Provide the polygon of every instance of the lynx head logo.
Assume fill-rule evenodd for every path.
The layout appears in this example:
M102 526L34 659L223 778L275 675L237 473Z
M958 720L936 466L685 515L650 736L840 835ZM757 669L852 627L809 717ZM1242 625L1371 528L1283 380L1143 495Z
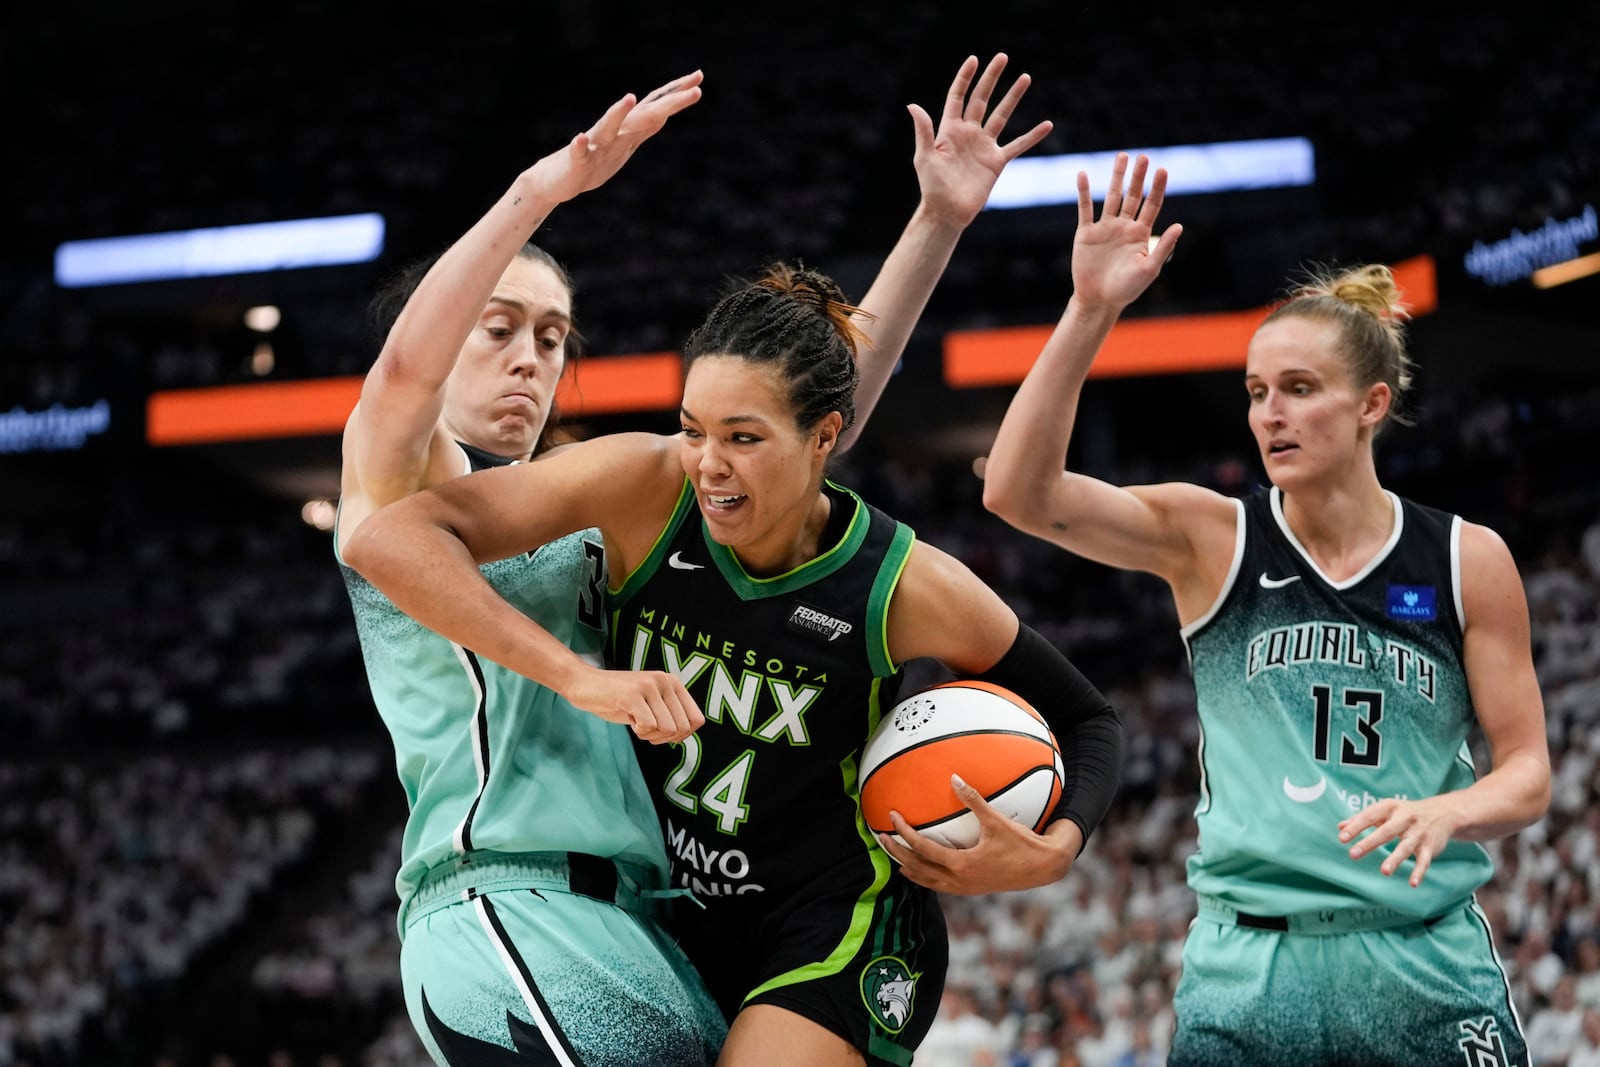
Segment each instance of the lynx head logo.
M861 974L861 990L864 1002L878 1024L891 1034L897 1034L905 1027L913 1012L918 974L913 974L903 961L894 956L881 956L866 965Z

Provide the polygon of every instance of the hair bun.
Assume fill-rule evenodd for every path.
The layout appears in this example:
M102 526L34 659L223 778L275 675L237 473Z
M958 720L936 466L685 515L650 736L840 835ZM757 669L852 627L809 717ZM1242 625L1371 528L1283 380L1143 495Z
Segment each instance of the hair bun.
M784 263L777 263L769 266L757 284L828 313L831 305L842 305L847 303L842 289L834 279L820 271L806 267L802 264L792 265Z

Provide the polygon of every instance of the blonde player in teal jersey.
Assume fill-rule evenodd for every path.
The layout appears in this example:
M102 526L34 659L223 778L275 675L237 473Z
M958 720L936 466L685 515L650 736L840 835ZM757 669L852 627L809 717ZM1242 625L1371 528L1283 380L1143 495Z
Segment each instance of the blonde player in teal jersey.
M1193 667L1202 731L1198 845L1187 872L1200 908L1184 947L1172 1067L1254 1063L1415 1067L1527 1063L1526 1045L1476 892L1493 874L1483 843L1534 823L1548 807L1550 774L1542 701L1532 665L1528 613L1517 569L1505 544L1489 529L1398 497L1378 482L1372 439L1393 415L1410 378L1393 275L1376 264L1313 277L1266 317L1247 348L1248 420L1272 486L1238 501L1191 483L1119 487L1063 469L1079 394L1094 358L1122 310L1155 279L1182 233L1178 225L1152 237L1167 178L1159 169L1144 196L1148 159L1119 155L1099 220L1081 173L1072 294L1062 318L1011 404L985 468L985 505L1015 526L1099 563L1157 574L1170 585ZM1479 728L1492 755L1488 773L1477 774L1468 744Z
M677 740L701 722L678 689L649 674L626 677L633 696L589 711L425 629L348 567L344 568L374 699L395 743L397 767L410 807L396 887L401 899L402 977L412 1021L431 1055L441 1064L701 1064L714 1059L727 1027L699 979L657 923L652 899L665 887L667 860L625 723L646 742ZM390 303L402 302L346 429L336 552L383 505L478 469L526 461L548 452L552 399L574 335L571 283L562 267L527 240L554 207L606 181L667 119L699 100L699 72L663 86L638 103L624 97L584 134L524 172L485 216L435 262L401 277ZM864 301L872 343L857 398L864 411L877 399L962 231L976 216L1004 165L1044 137L1048 122L1001 146L998 139L1029 82L1025 74L990 108L1005 63L1002 54L979 75L975 57L962 64L950 91L964 105L946 113L937 126L912 104L920 203ZM483 567L484 576L510 601L583 660L600 661L606 569L600 536L589 530Z

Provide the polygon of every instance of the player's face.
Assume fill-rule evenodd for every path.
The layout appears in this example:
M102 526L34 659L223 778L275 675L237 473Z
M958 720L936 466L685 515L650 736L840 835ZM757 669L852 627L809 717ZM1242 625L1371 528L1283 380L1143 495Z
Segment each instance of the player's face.
M1336 481L1370 459L1371 436L1387 405L1387 386L1378 385L1363 389L1356 384L1337 346L1338 330L1333 323L1305 318L1283 318L1259 329L1248 348L1245 383L1249 398L1249 422L1269 479L1284 491Z
M563 282L548 265L519 256L506 269L473 329L447 382L443 419L457 438L499 455L525 458L531 453L544 426L564 364L566 338L571 328L571 296Z
M785 568L804 562L803 546L807 520L817 505L822 467L837 435L838 415L830 415L809 432L796 427L785 384L775 369L734 356L704 356L695 361L687 374L681 411L681 460L713 539L736 550L746 566Z

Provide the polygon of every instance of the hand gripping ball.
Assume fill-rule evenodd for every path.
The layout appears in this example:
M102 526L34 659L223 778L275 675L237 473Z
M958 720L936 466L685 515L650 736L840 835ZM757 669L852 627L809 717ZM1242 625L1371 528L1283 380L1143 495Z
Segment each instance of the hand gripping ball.
M924 689L901 700L881 720L865 744L860 770L860 797L863 816L873 832L895 835L888 812L897 810L915 830L949 847L970 848L979 838L979 821L954 792L950 776L958 775L1004 814L1040 833L1063 793L1064 771L1059 745L1040 714L1026 701L1003 687L974 680L956 680Z

